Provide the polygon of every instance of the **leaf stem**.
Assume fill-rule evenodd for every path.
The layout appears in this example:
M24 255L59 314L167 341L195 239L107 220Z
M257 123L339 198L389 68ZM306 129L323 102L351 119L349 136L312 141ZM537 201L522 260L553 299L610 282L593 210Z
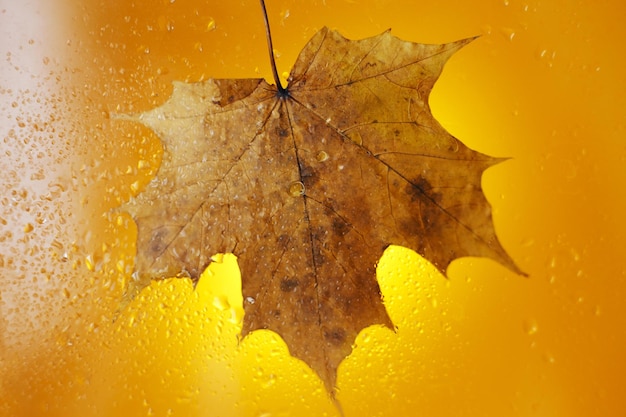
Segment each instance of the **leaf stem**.
M284 97L288 96L288 92L286 88L282 86L278 73L275 61L273 50L272 40L268 16L264 0L260 0L261 5L263 13L265 24L268 48L269 48L270 61L274 78L278 92L279 97Z

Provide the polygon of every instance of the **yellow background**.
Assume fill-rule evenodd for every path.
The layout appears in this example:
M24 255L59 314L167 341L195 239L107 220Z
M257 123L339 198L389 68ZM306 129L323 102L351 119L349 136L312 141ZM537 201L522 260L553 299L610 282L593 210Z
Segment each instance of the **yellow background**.
M375 1L324 0L307 2L270 0L268 4L280 72L288 72L303 44L324 24L351 38L373 36L388 28L399 38L426 43L441 43L479 34L484 35L451 58L430 100L436 118L467 145L484 153L513 158L485 172L483 183L501 242L529 277L519 277L492 261L471 258L452 263L447 280L414 252L393 246L379 262L378 277L397 332L369 327L357 339L355 351L340 367L338 398L347 416L625 416L626 268L623 263L626 240L626 180L624 26L622 2L585 0ZM147 129L109 120L109 113L145 111L168 99L172 80L271 76L258 1L141 0L118 2L90 0L45 1L31 2L0 1L1 52L0 151L0 416L172 415L197 416L338 416L317 378L302 363L290 357L282 340L267 331L239 340L241 305L234 257L219 258L195 289L184 279L154 283L124 308L120 308L123 286L132 270L135 230L129 216L111 211L150 180L160 160L159 140Z

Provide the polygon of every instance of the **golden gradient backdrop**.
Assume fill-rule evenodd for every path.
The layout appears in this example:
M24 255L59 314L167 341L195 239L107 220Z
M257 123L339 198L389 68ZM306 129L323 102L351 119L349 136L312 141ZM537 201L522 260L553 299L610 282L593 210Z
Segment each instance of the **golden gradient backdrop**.
M475 150L511 159L485 172L483 182L501 242L529 277L519 277L490 260L467 258L452 263L447 280L413 251L391 246L379 263L378 276L397 333L373 326L360 333L354 352L340 367L338 397L346 416L626 416L625 380L626 314L622 311L626 292L626 245L625 30L623 2L547 0L412 1L408 0L267 0L280 72L288 73L301 47L324 24L352 39L373 36L388 28L401 39L439 44L481 33L482 37L452 57L430 99L435 116L452 133ZM238 338L242 314L239 277L234 256L218 257L194 290L187 280L155 282L124 308L119 307L124 285L132 270L135 230L132 219L114 209L152 179L160 160L160 142L148 128L109 120L109 113L148 110L169 98L172 80L196 81L208 78L271 77L258 1L142 0L115 2L100 0L0 2L1 52L0 117L3 139L0 148L0 416L338 416L317 377L303 363L289 356L285 344L271 332L256 332L244 340Z

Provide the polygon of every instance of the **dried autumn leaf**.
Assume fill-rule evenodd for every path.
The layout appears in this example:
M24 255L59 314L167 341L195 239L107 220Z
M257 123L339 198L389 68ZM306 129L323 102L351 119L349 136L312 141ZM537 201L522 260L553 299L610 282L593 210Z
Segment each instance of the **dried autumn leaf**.
M334 393L338 364L349 354L358 331L375 324L393 327L384 307L375 274L376 263L387 246L395 243L415 250L444 272L452 260L465 256L490 257L516 272L522 273L499 244L492 223L490 207L481 190L481 173L499 160L471 150L444 130L430 113L428 96L447 59L472 39L440 45L425 45L403 41L387 33L354 42L324 27L304 47L290 75L287 91L257 79L212 79L198 83L175 82L172 97L160 107L130 118L150 127L161 139L165 150L159 171L147 188L121 207L133 216L138 228L135 282L140 289L154 279L183 275L196 280L216 253L232 252L238 256L245 304L243 336L257 329L271 329L285 340L292 355L304 361L320 376L329 392Z

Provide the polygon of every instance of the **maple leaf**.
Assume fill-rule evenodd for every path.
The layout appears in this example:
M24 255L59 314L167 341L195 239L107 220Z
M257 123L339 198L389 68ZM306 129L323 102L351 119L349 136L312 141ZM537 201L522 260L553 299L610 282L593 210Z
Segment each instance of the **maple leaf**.
M375 273L376 264L387 246L394 244L411 248L433 263L443 274L453 259L466 256L490 257L518 273L522 273L498 242L492 223L491 210L481 188L482 171L501 160L471 150L444 130L431 114L427 99L447 60L472 38L436 46L403 41L387 33L354 42L325 27L315 34L301 52L290 75L287 89L258 79L212 79L196 83L174 82L172 98L156 109L129 118L150 127L163 142L163 159L157 174L148 187L122 206L137 222L137 250L134 278L139 289L154 279L179 276L197 279L216 253L235 253L239 258L245 312L242 335L258 329L270 329L283 337L292 355L306 362L321 378L330 394L334 393L338 365L349 354L359 330L376 324L394 328L382 301Z

